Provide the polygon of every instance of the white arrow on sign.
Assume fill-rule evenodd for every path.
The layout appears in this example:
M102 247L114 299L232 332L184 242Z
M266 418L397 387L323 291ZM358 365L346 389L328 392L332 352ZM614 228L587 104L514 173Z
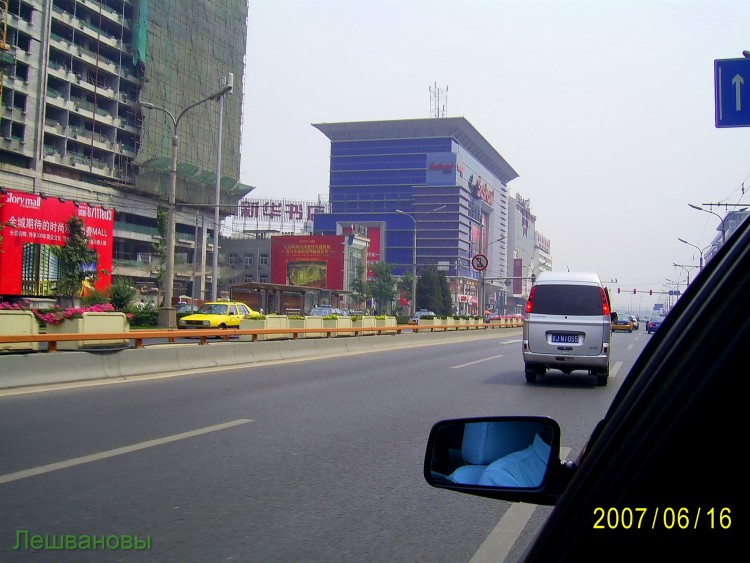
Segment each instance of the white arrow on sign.
M741 75L737 74L732 80L732 84L735 86L736 92L736 111L741 111L741 87L744 83L744 80Z

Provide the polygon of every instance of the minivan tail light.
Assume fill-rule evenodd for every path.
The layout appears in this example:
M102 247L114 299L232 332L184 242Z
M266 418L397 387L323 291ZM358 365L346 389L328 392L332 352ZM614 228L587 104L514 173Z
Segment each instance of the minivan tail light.
M605 315L609 316L610 314L609 301L608 303L607 295L604 289L600 287L600 291L602 302L602 314Z
M532 309L533 307L532 303L536 289L537 286L533 286L530 291L525 310L526 313L532 313Z

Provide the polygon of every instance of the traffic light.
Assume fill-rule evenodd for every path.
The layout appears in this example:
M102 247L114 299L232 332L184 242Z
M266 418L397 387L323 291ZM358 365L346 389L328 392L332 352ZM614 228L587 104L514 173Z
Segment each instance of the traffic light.
M633 294L636 294L637 292L635 288L633 290Z
M653 294L652 290L649 290L649 295L652 295Z
M620 290L619 286L617 289L617 293L619 294L621 290Z

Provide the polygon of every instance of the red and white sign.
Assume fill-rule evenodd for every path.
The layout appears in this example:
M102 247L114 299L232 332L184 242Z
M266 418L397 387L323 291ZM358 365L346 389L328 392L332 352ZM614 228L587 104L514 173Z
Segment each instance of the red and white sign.
M488 265L488 259L486 255L482 254L478 254L472 257L472 265L475 270L481 271L486 269Z
M76 216L82 219L86 235L90 240L90 247L96 250L98 275L95 286L98 291L103 291L111 285L111 277L113 248L114 210L25 192L8 191L0 196L0 231L2 238L0 245L0 294L11 295L46 295L42 292L27 290L30 285L36 287L44 286L44 282L53 282L57 280L46 280L33 260L32 245L64 246L67 239L69 218Z

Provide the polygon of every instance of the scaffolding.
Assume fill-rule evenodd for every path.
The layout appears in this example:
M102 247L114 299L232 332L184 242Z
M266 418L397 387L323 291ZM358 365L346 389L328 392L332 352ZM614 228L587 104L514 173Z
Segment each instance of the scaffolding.
M176 115L196 101L219 89L221 77L234 73L234 88L232 94L224 97L223 110L221 161L221 206L235 204L251 189L239 183L243 85L247 8L247 0L162 0L158 2L142 1L135 22L133 51L135 63L143 71L143 84L140 94L140 102L149 102ZM213 205L215 200L219 119L217 103L200 104L185 114L179 125L177 202ZM142 118L144 123L137 158L140 168L139 187L158 193L166 193L171 165L171 151L174 125L172 119L162 111L146 111Z

